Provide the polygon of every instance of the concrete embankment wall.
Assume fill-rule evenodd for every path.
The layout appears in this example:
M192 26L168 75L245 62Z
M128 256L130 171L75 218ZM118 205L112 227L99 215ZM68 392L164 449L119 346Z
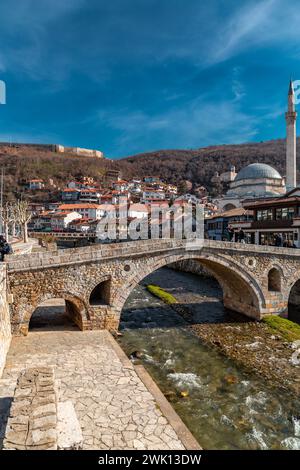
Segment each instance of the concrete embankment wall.
M0 262L0 378L2 375L3 369L5 365L6 355L8 351L10 345L11 337L11 326L10 321L9 306L7 300L7 288L6 269L6 265Z

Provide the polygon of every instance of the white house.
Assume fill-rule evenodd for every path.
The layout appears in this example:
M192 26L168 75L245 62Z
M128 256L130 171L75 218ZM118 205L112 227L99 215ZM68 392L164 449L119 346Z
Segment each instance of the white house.
M90 188L86 189L81 189L79 199L81 202L85 202L99 204L101 199L101 195L100 191L94 188Z
M154 201L159 200L165 200L166 196L165 191L152 189L153 188L145 188L143 192L142 198L142 202Z
M141 204L137 203L135 204L131 204L128 210L128 217L131 218L136 219L134 218L140 219L148 217L149 209L147 204Z
M71 212L60 212L54 213L51 217L50 222L52 231L64 231L68 226L71 222L82 217L80 213L73 211Z
M80 219L76 219L71 222L68 227L71 230L77 232L85 233L89 231L90 231L91 227L91 220L86 218L82 218Z
M122 192L126 191L128 188L129 187L129 183L125 180L117 180L119 181L114 181L112 184L112 188L117 191Z
M77 212L83 217L91 219L101 219L101 217L103 217L105 211L104 211L102 206L98 204L86 203L77 203L73 204L63 204L58 207L59 212L64 212L75 211Z
M40 190L44 188L45 186L44 181L41 179L33 179L28 181L28 188L31 190Z

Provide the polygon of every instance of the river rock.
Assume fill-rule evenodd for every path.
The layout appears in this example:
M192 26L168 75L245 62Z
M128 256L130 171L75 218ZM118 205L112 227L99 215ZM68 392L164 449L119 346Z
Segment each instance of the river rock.
M230 384L234 384L238 382L238 380L236 376L230 375L228 375L224 377L224 379L226 382L226 383Z
M177 397L176 393L173 391L168 391L164 393L164 394L168 401L172 402L176 401Z
M130 355L131 358L137 359L141 359L143 357L143 353L141 351L135 350L137 351L133 351Z

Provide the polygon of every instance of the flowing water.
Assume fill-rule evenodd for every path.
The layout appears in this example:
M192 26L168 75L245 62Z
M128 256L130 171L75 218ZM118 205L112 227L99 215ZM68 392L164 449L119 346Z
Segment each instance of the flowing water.
M203 448L208 449L300 449L300 402L270 387L263 379L247 372L209 346L204 345L186 325L185 321L169 307L151 295L143 285L139 285L131 294L122 312L120 344L129 356L135 351L139 351L139 358ZM172 284L172 290L175 296L179 292L188 299L190 307L194 301L195 317L200 321L217 323L225 319L228 314L221 304L219 287L211 280L204 279L194 275L180 273L165 268L158 271L145 280L145 284L156 283L163 287ZM194 294L196 286L203 302L199 303L199 295ZM181 392L188 396L182 397Z

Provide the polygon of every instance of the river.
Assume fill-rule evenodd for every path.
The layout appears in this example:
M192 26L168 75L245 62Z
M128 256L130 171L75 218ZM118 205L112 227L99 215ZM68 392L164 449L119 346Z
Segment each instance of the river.
M181 316L168 306L154 297L146 290L145 285L152 283L166 288L176 296L180 294L193 310L194 322L206 322L217 323L222 322L232 314L223 307L221 300L222 294L215 280L163 268L148 276L141 285L137 286L128 299L123 309L120 328L123 335L120 339L120 344L129 357L135 351L140 352L138 361L142 363L170 401L177 412L204 449L300 449L300 401L272 387L260 377L245 370L213 348L206 345L193 333Z

